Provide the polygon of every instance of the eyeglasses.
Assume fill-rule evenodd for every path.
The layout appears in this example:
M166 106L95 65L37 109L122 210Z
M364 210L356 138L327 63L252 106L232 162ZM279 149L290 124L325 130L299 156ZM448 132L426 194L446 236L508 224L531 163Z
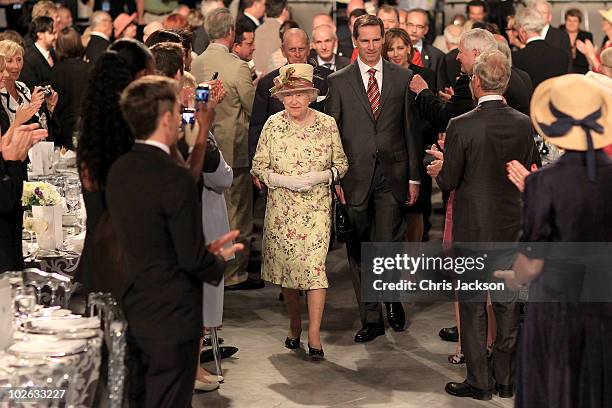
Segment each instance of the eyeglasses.
M427 27L424 25L418 25L411 23L407 23L406 26L408 28L416 28L421 31L425 29Z

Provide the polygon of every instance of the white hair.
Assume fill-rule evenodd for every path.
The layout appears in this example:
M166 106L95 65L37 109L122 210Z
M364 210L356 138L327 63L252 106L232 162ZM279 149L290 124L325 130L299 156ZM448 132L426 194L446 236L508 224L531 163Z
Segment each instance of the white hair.
M465 32L461 34L460 41L463 42L463 47L467 50L475 50L482 53L495 47L496 43L495 37L489 32L483 29L476 28Z
M94 31L101 23L102 23L105 18L111 18L110 14L104 11L99 10L92 13L89 20L90 25Z
M325 24L324 25L320 25L316 27L312 30L312 34L311 37L314 42L314 40L316 32L322 29L326 28L330 30L332 34L332 39L333 37L336 41L337 39L337 37L335 27Z
M512 53L510 48L507 42L505 41L497 41L497 45L498 49L501 53L505 55L511 66L512 64Z
M552 13L552 7L551 3L545 0L531 0L527 2L527 6L534 9L538 7L540 5L546 5L549 13Z
M519 9L515 17L515 26L518 28L523 28L526 32L540 34L546 24L546 23L540 13L536 10L532 8L526 8L522 7L524 8Z
M474 65L474 75L480 79L481 89L486 92L495 93L501 95L504 93L510 78L511 69L509 61L503 53L497 50L491 50L483 53L476 58Z
M460 43L461 37L461 33L463 32L462 28L459 35L455 35L451 33L451 29L454 27L459 27L454 25L450 25L446 27L445 28L443 34L445 39L448 44L454 45L458 45Z

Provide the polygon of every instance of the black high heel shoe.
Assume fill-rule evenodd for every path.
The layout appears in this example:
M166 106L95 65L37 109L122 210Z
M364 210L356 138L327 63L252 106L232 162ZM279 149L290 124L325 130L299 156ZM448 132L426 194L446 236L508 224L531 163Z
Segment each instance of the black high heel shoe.
M290 339L288 336L285 341L285 347L289 349L296 349L300 348L300 337L294 338L296 339Z
M319 361L324 359L324 354L323 349L320 349L312 348L308 343L309 355L313 361Z

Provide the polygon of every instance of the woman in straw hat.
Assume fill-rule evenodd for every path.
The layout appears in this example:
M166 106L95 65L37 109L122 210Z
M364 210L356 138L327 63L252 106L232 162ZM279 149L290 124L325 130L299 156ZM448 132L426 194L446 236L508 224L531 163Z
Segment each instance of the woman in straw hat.
M285 109L269 118L263 128L253 161L252 174L269 188L264 224L262 278L275 284L281 285L290 320L290 329L284 345L290 349L300 348L301 321L298 290L307 290L309 319L308 339L309 353L314 360L324 357L320 339L320 327L328 284L325 267L331 228L331 202L330 185L333 178L337 179L343 177L349 167L342 145L337 126L333 118L309 108L309 104L316 98L318 91L313 84L313 67L307 64L290 64L281 68L270 93L282 101Z
M523 245L511 271L497 271L496 276L505 278L509 285L515 287L531 281L527 317L521 337L518 367L518 388L515 407L560 408L589 407L612 407L612 303L594 303L610 301L610 277L599 265L611 265L609 244L603 254L598 243L612 242L612 162L601 148L612 143L612 95L596 83L581 75L572 74L546 80L536 90L531 101L531 118L536 129L548 142L565 150L565 154L552 164L529 175L525 181L522 236ZM543 242L555 242L543 247ZM583 243L578 249L576 242Z

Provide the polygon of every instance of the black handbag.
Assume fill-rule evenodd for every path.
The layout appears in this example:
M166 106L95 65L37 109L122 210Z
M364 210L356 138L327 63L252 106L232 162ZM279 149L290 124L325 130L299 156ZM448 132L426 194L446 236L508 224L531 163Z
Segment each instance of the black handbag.
M331 169L332 177L331 189L332 195L332 208L333 224L336 240L341 243L346 242L349 235L353 232L353 228L349 218L347 210L345 205L341 203L334 186L339 185L338 169L333 168Z

